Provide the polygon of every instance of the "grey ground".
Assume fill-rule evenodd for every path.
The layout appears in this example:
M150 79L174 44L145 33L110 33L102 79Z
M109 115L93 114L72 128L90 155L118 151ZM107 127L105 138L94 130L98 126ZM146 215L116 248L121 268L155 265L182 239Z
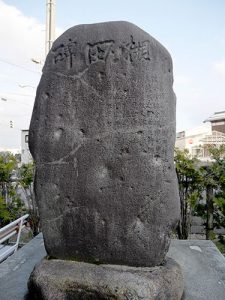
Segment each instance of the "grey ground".
M178 240L172 240L168 255L177 261L182 268L185 280L185 295L184 300L225 300L225 259L211 241L197 240L188 240L184 241ZM0 300L25 300L27 291L27 281L32 270L35 264L41 260L46 255L43 242L42 235L38 235L37 237L0 265Z

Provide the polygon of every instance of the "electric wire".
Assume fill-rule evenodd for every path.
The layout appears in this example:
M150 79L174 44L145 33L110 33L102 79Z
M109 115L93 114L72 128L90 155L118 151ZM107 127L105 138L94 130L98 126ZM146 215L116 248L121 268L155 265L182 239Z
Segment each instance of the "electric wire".
M12 63L1 58L0 57L0 62L13 66L15 66L15 67L23 69L23 70L37 74L41 75L40 74L40 72L32 70L23 66L13 63Z

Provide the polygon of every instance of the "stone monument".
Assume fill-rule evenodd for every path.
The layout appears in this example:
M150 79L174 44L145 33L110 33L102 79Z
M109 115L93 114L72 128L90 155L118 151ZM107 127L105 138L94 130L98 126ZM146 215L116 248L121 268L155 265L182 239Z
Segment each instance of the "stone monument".
M40 215L45 245L49 257L33 270L29 283L29 290L40 299L155 299L159 300L180 299L183 291L183 284L181 270L173 260L165 258L170 242L170 233L179 218L179 202L177 181L174 168L173 156L175 136L175 95L172 88L173 78L171 57L165 48L151 36L133 24L126 22L109 22L97 24L76 26L68 30L55 41L47 57L42 76L37 92L29 133L29 147L36 163L35 192Z

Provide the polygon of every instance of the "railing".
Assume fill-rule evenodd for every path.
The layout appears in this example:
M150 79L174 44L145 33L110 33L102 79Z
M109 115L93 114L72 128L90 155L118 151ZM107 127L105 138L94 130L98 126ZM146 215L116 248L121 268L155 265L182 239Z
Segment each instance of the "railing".
M0 263L4 260L10 255L17 251L21 234L21 230L25 227L26 219L27 219L29 215L27 214L19 218L11 223L0 229ZM8 245L2 244L14 235L17 235L17 238L15 244L11 245Z

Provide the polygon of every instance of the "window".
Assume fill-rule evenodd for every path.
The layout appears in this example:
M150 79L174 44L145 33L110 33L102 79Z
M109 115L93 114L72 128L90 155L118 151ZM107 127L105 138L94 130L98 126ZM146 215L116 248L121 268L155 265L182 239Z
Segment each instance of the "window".
M180 138L184 138L185 136L185 131L180 131L182 132L178 132L176 135L176 138L179 139Z
M29 137L28 135L25 135L25 142L28 143Z

